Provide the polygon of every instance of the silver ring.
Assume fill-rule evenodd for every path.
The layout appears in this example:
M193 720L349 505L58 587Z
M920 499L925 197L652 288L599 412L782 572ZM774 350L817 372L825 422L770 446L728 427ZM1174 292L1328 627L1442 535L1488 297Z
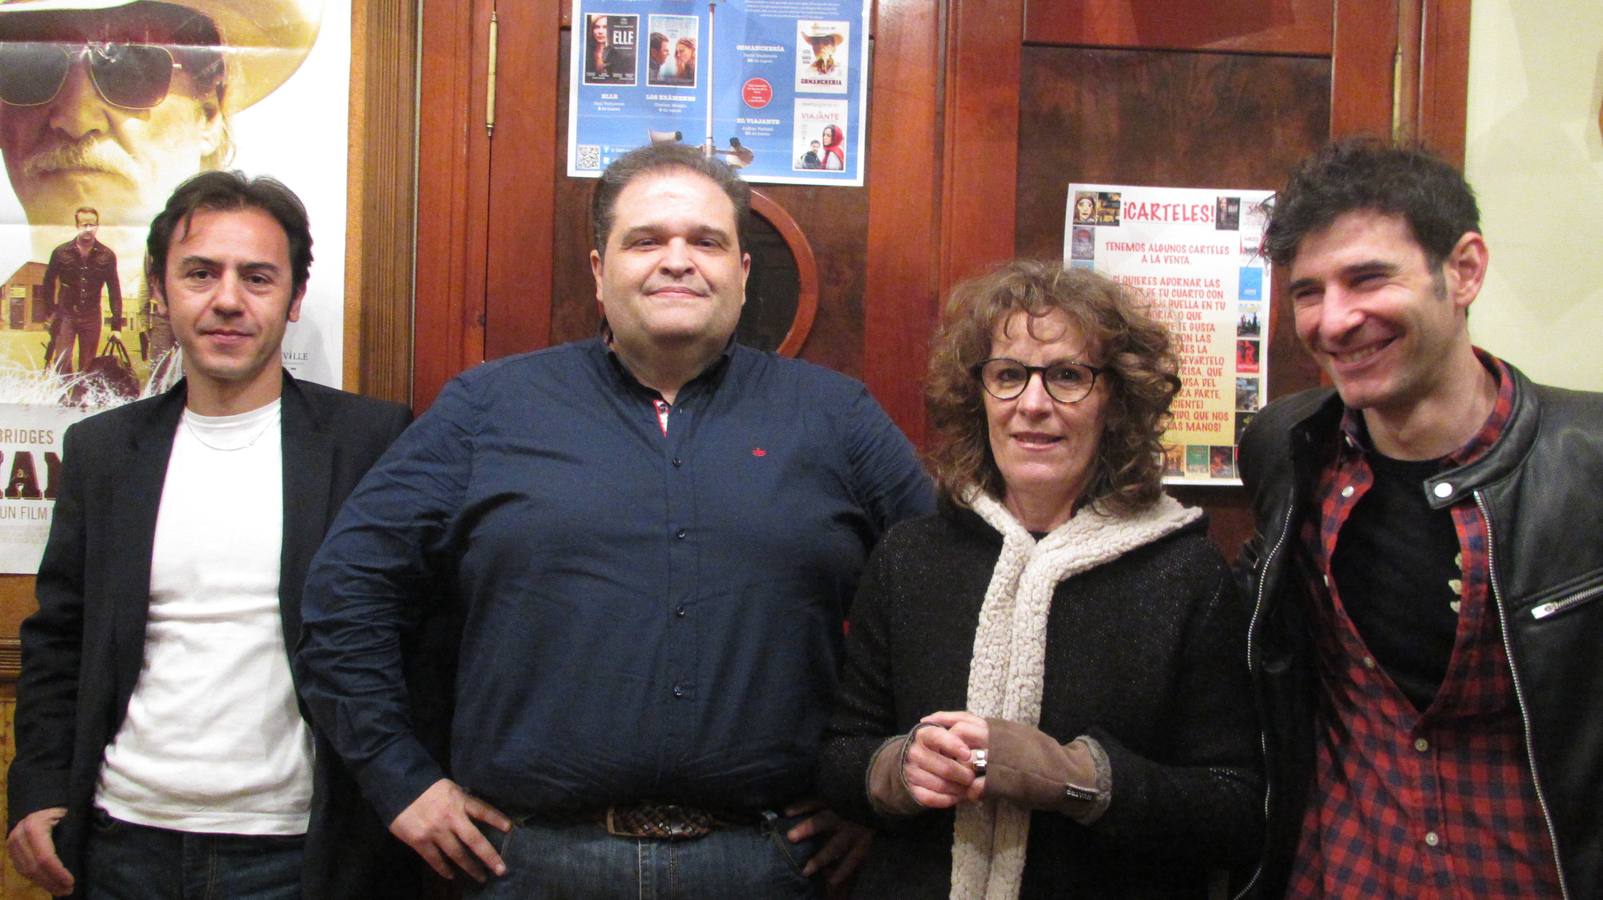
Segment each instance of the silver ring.
M984 749L976 749L971 751L971 764L976 777L985 777L987 769L987 751Z

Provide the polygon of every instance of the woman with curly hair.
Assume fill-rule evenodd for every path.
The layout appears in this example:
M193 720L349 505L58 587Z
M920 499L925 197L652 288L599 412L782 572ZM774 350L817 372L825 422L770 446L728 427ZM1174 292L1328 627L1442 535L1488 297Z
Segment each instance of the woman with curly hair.
M861 897L1206 897L1255 856L1262 828L1258 733L1245 662L1246 610L1197 510L1183 507L1161 490L1162 431L1180 382L1167 331L1149 316L1140 295L1095 272L1019 260L955 288L934 343L926 397L936 441L930 457L943 499L936 515L897 526L875 548L851 612L843 683L820 764L820 788L834 808L881 827L855 889Z

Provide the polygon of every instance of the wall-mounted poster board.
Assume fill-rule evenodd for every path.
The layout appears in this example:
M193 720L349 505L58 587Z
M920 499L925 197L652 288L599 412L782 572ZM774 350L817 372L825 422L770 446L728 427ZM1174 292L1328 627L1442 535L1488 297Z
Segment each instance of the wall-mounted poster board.
M1169 327L1179 354L1183 387L1174 402L1166 443L1165 482L1172 484L1239 485L1234 452L1242 430L1266 401L1269 270L1260 250L1264 221L1259 205L1273 192L1259 189L1196 189L1071 183L1067 199L1064 257L1067 266L1093 269L1137 289L1151 299L1154 314Z
M706 148L755 183L863 185L868 64L868 0L573 0L569 114L568 175L595 178L617 156L653 141L675 141Z

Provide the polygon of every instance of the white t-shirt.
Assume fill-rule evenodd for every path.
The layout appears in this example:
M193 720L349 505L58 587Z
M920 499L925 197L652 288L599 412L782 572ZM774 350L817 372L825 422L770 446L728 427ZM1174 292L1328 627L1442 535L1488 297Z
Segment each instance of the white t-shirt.
M283 472L279 400L239 416L207 417L185 411L173 443L155 528L143 665L123 723L105 753L94 802L114 817L135 823L183 831L261 835L292 835L306 832L312 788L313 747L309 730L300 716L288 662L279 605L279 580L283 527Z

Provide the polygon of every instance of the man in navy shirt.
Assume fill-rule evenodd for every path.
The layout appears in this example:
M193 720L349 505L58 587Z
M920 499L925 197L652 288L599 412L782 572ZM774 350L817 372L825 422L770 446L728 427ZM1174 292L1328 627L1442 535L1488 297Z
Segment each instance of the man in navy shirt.
M750 191L727 166L680 145L656 145L625 155L603 173L592 204L595 249L590 256L605 320L600 338L497 361L459 376L357 489L313 565L297 662L308 702L392 830L448 878L459 868L483 883L472 896L647 896L660 889L700 897L813 896L817 869L852 856L860 837L810 802L812 766L835 689L844 615L868 551L889 524L932 509L932 492L909 444L860 384L832 372L732 343L750 262L740 242ZM402 633L425 612L449 602L463 615L450 779L431 758L408 723L398 647Z

